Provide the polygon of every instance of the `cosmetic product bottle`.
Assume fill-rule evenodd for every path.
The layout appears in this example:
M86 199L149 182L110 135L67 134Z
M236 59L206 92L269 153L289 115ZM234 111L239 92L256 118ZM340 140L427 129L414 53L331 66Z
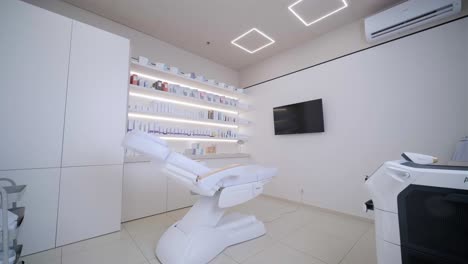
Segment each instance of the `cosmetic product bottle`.
M138 83L138 75L134 74L133 73L130 77L130 84L135 85L139 84Z

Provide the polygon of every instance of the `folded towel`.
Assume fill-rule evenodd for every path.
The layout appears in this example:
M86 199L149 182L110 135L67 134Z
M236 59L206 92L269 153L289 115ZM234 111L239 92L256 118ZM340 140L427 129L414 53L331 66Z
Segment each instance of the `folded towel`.
M12 250L9 250L9 257L8 261L10 264L15 262L14 261L16 260L16 252ZM0 264L3 264L3 255L1 251L0 254Z
M18 216L15 214L9 211L8 212L8 228L11 230L15 229L17 226L17 222ZM0 210L0 230L3 229L3 212L4 211Z

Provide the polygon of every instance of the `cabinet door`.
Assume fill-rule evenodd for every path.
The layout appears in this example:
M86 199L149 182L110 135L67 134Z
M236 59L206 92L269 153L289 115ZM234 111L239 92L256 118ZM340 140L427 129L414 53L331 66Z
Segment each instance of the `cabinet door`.
M19 185L27 185L24 195L16 206L25 207L25 218L20 231L19 238L19 243L23 245L23 255L26 255L50 249L55 247L58 201L59 189L60 169L55 169L16 170L6 171L0 171L0 178L9 178L15 181Z
M15 169L60 167L66 95L72 20L25 3L20 1L9 1L0 1L0 57L2 61L0 65L0 122L1 126L0 139L0 170Z
M167 190L167 180L166 176L158 172L161 166L160 164L151 162L141 162L139 163L125 163L124 168L123 193L122 214L122 221L128 221L156 214L161 213L166 211Z
M62 172L60 184L59 211L58 217L57 240L57 246L61 246L67 244L120 230L121 216L122 186L122 179L123 165L111 165L107 166L74 167L62 168Z
M63 167L74 166L102 165L123 164L123 152L121 144L126 128L126 120L128 85L129 63L129 40L79 22L73 21L73 26L70 61L65 125L63 159L62 163Z
M182 185L168 175L167 182L168 180L167 189L168 194L167 197L167 210L169 211L178 209L191 206L199 199L199 195L193 195L190 190L186 187Z

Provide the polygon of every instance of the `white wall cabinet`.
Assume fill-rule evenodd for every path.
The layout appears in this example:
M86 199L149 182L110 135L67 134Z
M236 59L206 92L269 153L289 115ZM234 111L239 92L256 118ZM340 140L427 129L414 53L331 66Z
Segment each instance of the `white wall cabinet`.
M162 213L166 211L167 187L167 179L165 174L158 173L161 164L152 162L143 162L139 163L126 163L124 166L123 193L122 214L122 221L124 222L152 215Z
M6 177L28 186L21 204L26 206L26 214L19 241L24 244L24 254L29 254L115 231L120 229L122 193L123 159L122 139L125 133L128 87L129 59L129 40L36 7L17 0L0 1L0 56L2 60L0 67L1 88L0 93L0 177Z
M64 140L62 167L77 166L123 164L123 150L121 142L125 134L128 86L129 60L129 40L73 20L73 28L70 59Z
M25 255L49 249L55 247L57 214L59 191L60 168L52 169L18 170L4 171L0 171L0 178L9 178L13 180L19 185L27 184L27 189L18 205L26 207L25 217L19 237L19 243L23 245L23 255Z
M167 210L170 211L186 207L191 206L198 200L199 195L193 195L190 190L186 187L182 185L175 180L168 176L167 179L168 182L167 187L168 196L167 194Z
M62 169L60 188L59 213L57 232L57 241L56 246L59 246L120 230L120 226L122 190L122 177L123 165L111 165L107 166L71 167Z
M0 57L2 61L0 65L0 123L2 128L0 134L0 170L15 169L60 167L65 106L72 20L38 8L19 1L0 1Z

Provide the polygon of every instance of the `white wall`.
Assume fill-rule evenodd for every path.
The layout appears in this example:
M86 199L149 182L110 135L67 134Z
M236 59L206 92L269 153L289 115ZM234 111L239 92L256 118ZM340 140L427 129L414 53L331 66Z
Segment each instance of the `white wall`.
M167 43L135 30L107 19L59 0L22 0L40 7L76 20L96 27L115 34L120 35L131 40L131 56L136 57L142 55L156 61L164 62L178 67L183 70L187 70L197 72L203 74L207 77L238 86L238 72L199 56L178 48Z
M240 87L246 87L273 78L313 65L356 51L366 48L379 43L379 42L370 44L366 41L364 31L364 20L360 20L327 33L317 38L315 38L295 48L284 51L263 61L241 69L240 74ZM462 12L455 16L443 19L409 31L400 35L407 35L422 29L430 27L468 14L468 0L462 0Z
M304 190L303 201L309 204L363 217L362 203L369 198L364 186L364 175L370 174L385 160L398 159L401 152L410 151L436 155L446 162L451 155L456 141L465 134L467 125L467 102L468 82L466 76L468 66L467 51L468 18L461 20L380 46L248 89L248 93L256 109L250 113L250 119L255 121L248 147L255 161L263 164L277 166L280 170L279 177L267 186L267 194L296 201L301 200L300 189ZM272 107L310 100L323 97L326 133L295 135L274 136Z

